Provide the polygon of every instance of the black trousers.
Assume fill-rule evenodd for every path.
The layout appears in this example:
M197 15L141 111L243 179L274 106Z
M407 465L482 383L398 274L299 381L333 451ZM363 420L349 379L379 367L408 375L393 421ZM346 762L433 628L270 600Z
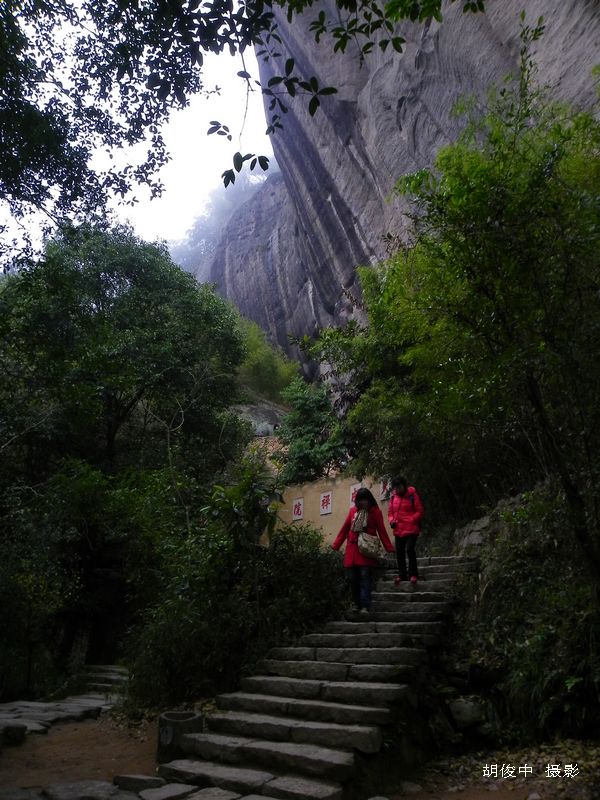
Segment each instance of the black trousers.
M414 576L418 578L417 559L415 550L418 534L412 534L403 536L395 536L395 547L399 574L403 581L407 579L406 559L405 552L408 556L408 572L411 578Z
M365 608L369 611L371 604L372 581L371 568L367 566L353 566L347 569L349 576L354 606L358 609Z

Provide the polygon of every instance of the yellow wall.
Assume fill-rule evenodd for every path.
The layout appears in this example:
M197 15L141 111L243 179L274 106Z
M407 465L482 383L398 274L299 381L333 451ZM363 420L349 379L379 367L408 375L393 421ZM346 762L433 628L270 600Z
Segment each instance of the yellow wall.
M361 482L354 478L330 478L302 485L288 486L284 492L284 504L280 507L278 516L283 524L304 524L308 523L323 530L325 544L331 544L338 533L345 519L351 504L351 487L357 483L371 490L383 513L388 533L392 534L387 525L387 500L382 500L380 496L380 481L372 478L366 478ZM320 499L322 493L332 491L332 512L325 515L320 515ZM303 519L296 522L292 521L293 503L298 498L304 498L304 512Z

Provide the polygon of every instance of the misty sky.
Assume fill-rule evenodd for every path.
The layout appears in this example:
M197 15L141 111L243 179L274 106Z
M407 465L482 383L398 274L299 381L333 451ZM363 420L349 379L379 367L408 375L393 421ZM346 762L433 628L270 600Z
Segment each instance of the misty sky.
M239 55L232 57L227 53L207 56L202 73L205 89L221 88L220 94L193 97L188 108L172 112L170 122L162 128L172 160L159 173L165 187L162 197L151 200L149 191L143 186L136 186L133 193L138 200L137 205L119 205L117 198L108 204L121 222L130 222L137 234L148 241L160 239L174 242L183 239L195 219L203 213L210 193L216 190L226 192L222 184L221 172L232 167L232 155L237 151L272 157L271 143L265 132L267 124L265 119L261 93L258 89L250 94L246 123L240 139L246 101L246 83L235 74L245 68L257 80L258 70L253 50L246 50L244 68ZM41 222L45 217L33 215L24 223L32 235L35 246L41 246ZM233 138L230 143L224 136L206 134L212 119L229 126ZM129 161L138 162L139 156L124 148L113 153L114 165L124 166ZM8 224L8 236L20 237L20 229L4 207L0 207L0 222ZM94 166L101 169L110 163L106 154L99 153L91 160ZM138 145L134 153L144 152L144 145ZM255 173L264 174L257 165Z
M232 166L232 157L235 151L273 155L269 139L265 134L266 124L260 90L251 94L245 128L240 141L240 133L246 100L245 82L235 74L243 68L240 58L223 54L207 58L203 72L205 88L213 88L216 84L222 88L221 94L208 97L195 97L188 108L173 112L171 120L164 130L165 140L173 160L160 172L166 190L161 198L150 200L148 191L140 187L135 193L140 202L134 207L114 207L120 219L129 220L138 234L149 240L159 239L176 240L183 238L193 221L204 209L209 193L217 187L222 187L221 173ZM217 120L229 126L233 137L231 143L223 136L206 135L211 120ZM245 52L246 69L258 79L258 71L252 50Z

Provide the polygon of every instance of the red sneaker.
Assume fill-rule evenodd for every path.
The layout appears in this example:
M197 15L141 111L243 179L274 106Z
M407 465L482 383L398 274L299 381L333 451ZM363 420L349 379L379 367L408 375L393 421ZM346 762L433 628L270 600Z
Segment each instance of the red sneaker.
M396 575L394 579L394 583L395 585L399 585L401 583L402 579L400 576L401 575Z
M417 581L418 580L416 576L411 576L410 580L411 584L416 585Z

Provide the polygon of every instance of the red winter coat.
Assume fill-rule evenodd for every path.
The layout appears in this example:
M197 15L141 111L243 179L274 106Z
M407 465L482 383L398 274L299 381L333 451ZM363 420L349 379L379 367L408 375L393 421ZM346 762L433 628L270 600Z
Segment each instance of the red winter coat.
M390 498L388 508L388 518L390 523L396 522L393 532L395 536L404 536L418 534L420 533L420 521L423 515L424 510L421 500L414 487L408 487L404 495L400 496L394 491Z
M338 551L343 543L347 538L346 548L343 563L343 567L364 566L377 567L377 560L366 557L360 553L358 546L358 534L350 529L357 509L354 505L350 510L332 546L334 550ZM387 552L393 552L394 548L387 533L382 512L378 506L373 506L368 513L366 532L371 535L378 535Z

